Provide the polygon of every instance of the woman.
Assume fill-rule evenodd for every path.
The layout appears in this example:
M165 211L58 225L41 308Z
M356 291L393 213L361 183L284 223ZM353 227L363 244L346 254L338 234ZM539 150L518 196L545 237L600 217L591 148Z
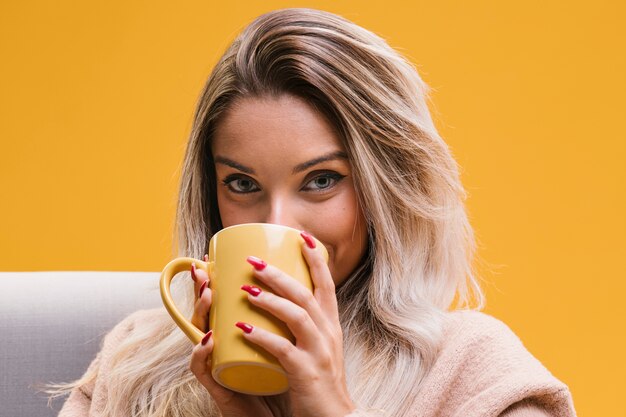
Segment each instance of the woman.
M211 332L194 348L163 310L138 312L123 321L105 338L104 347L83 378L76 382L60 416L331 416L362 415L416 416L574 416L568 388L549 374L502 322L463 307L482 305L482 295L472 272L473 237L464 209L464 193L453 158L434 126L426 105L426 87L412 66L376 35L333 14L306 9L287 9L260 16L241 33L215 67L201 95L184 161L177 217L180 256L200 257L206 253L211 235L225 226L250 222L278 223L304 230L302 248L315 284L315 295L307 297L276 268L257 258L248 258L257 279L273 291L246 286L249 301L284 321L296 335L296 344L240 322L243 336L274 354L287 371L291 390L276 397L255 397L232 392L216 384L208 371L213 344ZM211 298L206 271L193 268L190 280L178 282L189 293L188 312L196 326L206 331ZM317 237L330 251L328 266L312 252L310 235Z

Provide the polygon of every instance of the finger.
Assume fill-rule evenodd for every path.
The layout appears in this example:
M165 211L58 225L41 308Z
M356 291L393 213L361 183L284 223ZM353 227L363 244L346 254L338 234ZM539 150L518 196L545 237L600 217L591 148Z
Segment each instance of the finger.
M210 291L206 291L209 282L210 282L207 270L203 267L207 266L201 262L193 262L191 265L191 277L194 282L194 291L195 297L194 312L191 320L194 325L203 331L208 331L208 313L211 302L211 295ZM208 255L204 255L204 260L208 259ZM209 293L208 295L204 295L205 291ZM206 299L202 300L200 299L206 297ZM202 293L204 297L200 297Z
M192 352L189 368L198 380L209 392L214 398L224 398L228 396L232 396L233 392L225 389L214 380L211 374L211 355L214 345L212 334L212 332L208 332L203 339L202 342L195 346Z
M209 323L209 312L212 302L212 290L208 286L208 280L205 280L199 289L197 298L194 307L194 311L192 317L192 324L204 332L208 331Z
M273 292L297 305L305 310L316 325L323 326L327 319L316 299L308 288L298 281L274 266L269 265L257 258L249 257L248 260L254 267L253 276L273 290Z
M259 346L264 349L276 358L288 374L292 374L306 372L306 366L315 366L309 361L305 361L304 354L288 340L262 328L252 326L246 323L237 322L236 326L241 328L245 339Z
M302 246L302 253L308 265L314 288L314 296L318 302L322 310L326 312L329 317L338 317L338 310L335 289L335 285L326 261L321 250L315 247L315 243L307 232L302 232L303 241Z
M204 337L201 342L195 346L192 352L191 359L189 367L191 371L202 384L207 388L212 384L211 379L212 379L210 371L211 354L214 346L212 338L212 332L208 332Z
M319 341L321 336L318 328L311 317L305 309L284 298L275 295L270 292L262 290L255 286L243 285L242 290L248 292L248 299L251 304L268 312L286 324L296 340L296 345L306 350L314 350L320 345Z
M191 277L194 282L194 292L197 296L202 285L204 281L211 281L207 271L204 267L201 262L193 262L191 266Z

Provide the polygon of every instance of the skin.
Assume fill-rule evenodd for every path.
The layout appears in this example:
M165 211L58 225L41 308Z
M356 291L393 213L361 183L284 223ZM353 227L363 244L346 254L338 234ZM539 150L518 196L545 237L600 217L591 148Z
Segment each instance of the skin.
M295 343L259 328L243 334L245 338L272 353L286 370L290 386L288 393L294 416L345 416L355 409L346 388L343 358L342 336L334 287L346 279L362 259L367 243L367 231L354 186L351 167L338 134L324 116L300 98L289 95L276 97L248 97L237 100L222 118L215 131L212 146L218 185L217 194L221 219L224 227L242 223L257 222L281 224L305 231L320 240L330 253L328 265L319 252L311 249L303 239L302 252L309 266L315 289L313 295L300 284L270 264L261 271L253 268L255 277L271 289L248 297L250 303L267 311L286 323L296 338ZM213 397L224 416L273 416L263 398L233 392L218 385L210 376L210 357L214 340L208 335L204 342L195 347L191 358L190 369ZM192 321L199 328L207 330L211 290L206 288L197 299ZM196 293L209 278L205 271L196 269Z

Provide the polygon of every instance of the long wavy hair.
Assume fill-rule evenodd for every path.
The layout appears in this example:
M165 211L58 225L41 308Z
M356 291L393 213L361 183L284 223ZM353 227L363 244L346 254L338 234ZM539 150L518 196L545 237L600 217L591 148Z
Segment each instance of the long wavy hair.
M361 264L337 290L344 341L347 384L353 400L361 409L381 409L394 416L406 415L420 384L435 361L441 339L445 311L452 308L481 307L483 298L472 267L475 244L464 206L466 196L451 152L436 130L427 105L427 87L413 66L377 35L335 14L311 9L283 9L259 16L237 37L214 68L200 96L183 163L176 222L178 255L200 258L207 250L210 237L221 228L216 195L216 180L211 145L214 129L226 109L238 98L290 95L298 96L322 112L339 132L353 171L355 187L367 223L369 246ZM135 329L116 351L108 385L107 416L212 416L218 414L209 396L187 368L192 345L164 313L151 322ZM185 307L190 316L193 308L193 286L190 280L177 280L178 292L186 295ZM290 415L286 395L266 398L285 415ZM95 368L74 386L92 381L98 374Z

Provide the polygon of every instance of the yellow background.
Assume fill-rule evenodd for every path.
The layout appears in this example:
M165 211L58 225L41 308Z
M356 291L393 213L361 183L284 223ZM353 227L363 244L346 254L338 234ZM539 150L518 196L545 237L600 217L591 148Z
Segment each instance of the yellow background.
M2 2L0 6L0 270L112 270L159 271L169 258L179 169L196 99L209 71L238 30L259 13L283 6L310 6L337 12L384 37L413 61L431 88L436 121L462 168L462 179L469 193L468 209L480 243L481 269L488 298L487 312L503 319L550 370L571 387L579 415L623 415L626 384L625 301L626 130L624 126L626 88L625 7L623 1L545 2L386 1L364 5L362 1L287 1L223 2L116 1L105 2L47 1Z

